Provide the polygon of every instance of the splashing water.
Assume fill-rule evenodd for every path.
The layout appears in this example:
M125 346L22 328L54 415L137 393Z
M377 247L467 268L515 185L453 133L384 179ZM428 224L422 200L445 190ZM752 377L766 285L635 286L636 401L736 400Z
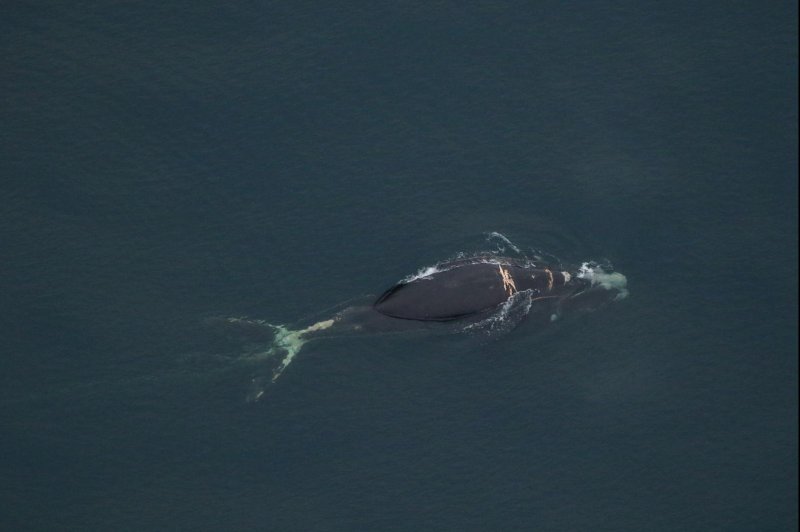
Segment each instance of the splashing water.
M487 234L486 242L490 242L493 240L498 240L509 247L516 253L521 256L524 256L520 249L509 239L504 235L498 232L494 231ZM505 247L501 245L498 245L498 251L502 253L505 251Z
M592 262L584 262L579 269L577 276L579 278L589 280L593 286L598 285L607 290L615 290L619 291L614 300L623 300L628 296L629 292L627 288L627 279L623 274L616 272L607 272L602 266Z

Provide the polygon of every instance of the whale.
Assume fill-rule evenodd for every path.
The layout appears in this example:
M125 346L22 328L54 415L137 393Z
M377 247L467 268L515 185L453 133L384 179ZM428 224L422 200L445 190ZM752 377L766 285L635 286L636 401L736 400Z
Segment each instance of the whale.
M372 306L375 311L392 318L418 321L453 321L472 317L500 306L517 293L530 290L534 301L564 298L588 286L585 280L573 277L569 272L544 268L528 267L507 259L489 261L477 260L442 264L438 271L426 276L396 284L381 295Z
M257 354L258 359L281 358L268 381L273 384L283 373L306 343L316 338L366 332L395 332L419 329L439 329L450 331L491 329L495 324L510 321L514 327L520 321L533 321L541 327L560 319L563 315L594 311L628 296L627 279L624 275L592 262L585 262L574 268L565 268L527 260L491 255L477 255L438 263L396 283L379 295L360 304L350 305L330 316L302 328L294 328L246 318L225 318L225 323L251 335L262 335L268 330L273 337L267 348ZM258 400L264 392L263 379L253 379L257 390L251 394L251 400ZM522 320L513 321L508 317L515 305L521 309Z

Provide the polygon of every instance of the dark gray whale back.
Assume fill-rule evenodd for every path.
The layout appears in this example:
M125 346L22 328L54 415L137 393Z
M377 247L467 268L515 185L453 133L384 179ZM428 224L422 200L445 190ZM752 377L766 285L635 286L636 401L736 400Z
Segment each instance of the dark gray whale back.
M512 259L473 259L442 264L439 271L430 275L399 283L382 295L372 306L376 311L386 316L402 319L424 321L450 321L472 316L492 309L504 303L514 294L520 291L529 290L535 301L552 301L568 296L589 283L572 277L569 273L540 266L522 264Z
M398 284L387 291L373 304L374 309L380 313L394 318L425 321L447 321L460 319L492 308L504 302L509 296L506 290L497 264L483 263L462 265L405 283Z

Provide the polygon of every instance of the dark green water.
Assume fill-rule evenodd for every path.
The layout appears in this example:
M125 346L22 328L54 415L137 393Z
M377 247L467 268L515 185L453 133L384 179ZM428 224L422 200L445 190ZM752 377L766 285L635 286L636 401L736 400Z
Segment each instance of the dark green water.
M429 3L344 4L243 2L225 6L201 1L174 3L77 2L9 3L0 19L0 454L0 529L17 530L790 530L797 529L797 7L791 2ZM456 337L351 337L310 344L261 403L243 402L252 366L201 324L205 317L246 315L282 323L305 319L349 298L380 292L410 272L476 246L489 231L500 231L523 248L541 247L574 260L608 258L628 277L631 297L607 310L540 334L524 327L487 343Z

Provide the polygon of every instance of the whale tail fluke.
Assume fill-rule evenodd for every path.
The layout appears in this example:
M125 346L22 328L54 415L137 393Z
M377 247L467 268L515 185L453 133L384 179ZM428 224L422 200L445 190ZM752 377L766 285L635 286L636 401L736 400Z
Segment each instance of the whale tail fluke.
M254 377L251 381L251 388L246 399L250 402L258 401L263 395L267 387L276 382L304 346L310 339L308 334L328 329L334 324L335 320L330 319L317 322L310 326L302 329L291 329L283 325L274 325L262 320L251 320L243 318L226 318L227 322L232 325L249 329L256 327L272 329L273 339L263 350L259 350L251 354L250 358L260 363L267 360L279 359L277 365L273 368L270 376L262 376Z

